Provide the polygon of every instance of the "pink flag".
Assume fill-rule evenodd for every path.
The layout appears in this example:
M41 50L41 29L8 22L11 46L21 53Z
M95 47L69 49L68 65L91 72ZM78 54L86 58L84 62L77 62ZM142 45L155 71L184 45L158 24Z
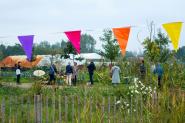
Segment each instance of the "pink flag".
M80 53L80 45L81 35L81 31L80 30L78 31L74 31L64 32L68 38L69 40L72 44L75 49L76 49L77 53Z

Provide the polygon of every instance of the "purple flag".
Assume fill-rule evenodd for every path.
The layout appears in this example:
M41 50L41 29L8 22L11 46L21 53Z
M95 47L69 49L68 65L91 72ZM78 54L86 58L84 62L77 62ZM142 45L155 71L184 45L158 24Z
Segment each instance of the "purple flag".
M28 35L26 36L18 36L18 38L20 42L27 57L29 61L31 60L32 56L32 51L33 43L34 35Z

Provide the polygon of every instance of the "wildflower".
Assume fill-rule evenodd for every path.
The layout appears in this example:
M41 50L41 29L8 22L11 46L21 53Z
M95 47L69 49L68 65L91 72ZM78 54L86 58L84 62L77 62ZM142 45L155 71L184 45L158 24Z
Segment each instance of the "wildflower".
M145 90L147 91L148 89L146 86Z
M116 105L121 103L121 101L119 100L115 103Z
M140 93L136 90L135 89L135 93L139 94Z

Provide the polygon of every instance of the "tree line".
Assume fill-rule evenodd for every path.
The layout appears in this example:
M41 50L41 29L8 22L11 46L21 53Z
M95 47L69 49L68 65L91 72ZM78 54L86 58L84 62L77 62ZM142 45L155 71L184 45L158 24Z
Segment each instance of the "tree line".
M118 60L116 59L132 57L139 56L146 57L149 61L154 62L165 62L169 60L169 58L174 57L179 60L183 62L185 62L185 46L181 47L177 52L175 52L169 49L169 45L170 41L169 41L168 37L159 30L157 34L152 36L156 38L151 39L151 37L146 37L143 42L144 50L144 52L139 54L132 52L126 51L126 53L124 57L122 57L119 46L116 40L113 35L112 31L110 30L104 30L104 31L103 35L98 39L103 42L101 50L97 50L95 47L96 43L96 40L90 35L86 34L82 34L81 39L81 53L97 53L103 56L108 60L112 62ZM76 54L75 50L70 42L65 40L61 40L61 42L57 42L53 44L51 44L47 41L43 41L37 44L34 44L33 49L33 59L35 55L50 55L61 54L61 57L68 58L69 58L69 54ZM20 44L16 44L12 46L7 46L1 43L0 48L0 60L1 60L6 57L12 55L24 55L24 52Z

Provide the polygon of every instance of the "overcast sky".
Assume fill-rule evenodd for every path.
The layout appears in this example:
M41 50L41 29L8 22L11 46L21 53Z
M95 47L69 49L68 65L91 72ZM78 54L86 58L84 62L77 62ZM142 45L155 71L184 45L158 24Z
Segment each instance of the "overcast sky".
M138 38L142 42L143 38L147 36L148 34L147 22L154 21L157 28L161 28L161 24L169 22L178 21L185 21L185 0L0 0L0 43L5 44L10 44L19 43L16 37L18 35L24 35L35 34L36 36L34 41L39 42L45 40L49 41L52 43L57 42L62 40L60 39L67 39L63 33L55 33L58 32L62 32L72 30L77 30L81 29L82 33L86 33L91 35L96 38L97 42L97 48L101 48L101 43L98 37L102 35L102 29L107 28L130 26L134 26L131 31L130 38L128 44L127 50L135 51L139 51L143 49L142 45L139 43ZM180 46L185 46L185 36L184 25L181 35Z

